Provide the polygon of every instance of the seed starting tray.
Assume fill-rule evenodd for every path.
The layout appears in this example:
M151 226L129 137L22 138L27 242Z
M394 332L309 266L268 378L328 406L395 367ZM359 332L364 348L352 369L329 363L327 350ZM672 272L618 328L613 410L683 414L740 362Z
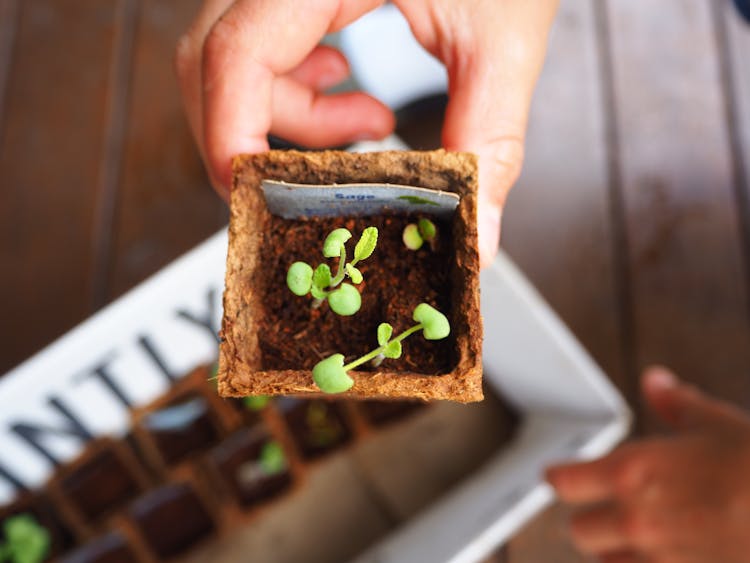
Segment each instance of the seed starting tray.
M48 559L74 562L147 561L173 560L189 553L191 549L261 515L264 508L303 485L308 470L333 452L345 450L383 428L428 407L422 403L355 402L284 397L254 402L218 397L208 368L200 367L178 381L167 393L132 413L132 432L120 439L104 437L93 440L79 456L59 467L44 487L0 509L0 522L20 513L30 514L50 532L52 543ZM271 467L264 466L264 454L270 444L274 453Z

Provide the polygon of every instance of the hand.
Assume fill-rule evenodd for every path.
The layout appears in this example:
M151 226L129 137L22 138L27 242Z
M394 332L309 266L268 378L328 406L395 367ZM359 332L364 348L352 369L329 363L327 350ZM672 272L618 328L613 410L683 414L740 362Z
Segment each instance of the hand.
M750 416L730 405L707 396L680 381L664 368L652 368L643 377L643 395L657 414L678 432L672 437L653 438L627 444L599 461L550 468L547 477L563 501L586 507L573 516L570 524L573 541L583 552L600 556L603 563L747 563L750 552Z
M188 119L214 186L226 198L231 179L230 160L235 153L267 151L267 133L311 147L325 147L364 138L381 138L392 132L395 122L391 110L363 92L329 95L322 92L345 78L349 72L345 58L334 49L317 45L325 34L341 28L381 4L383 0L323 0L305 3L295 0L206 0L198 17L177 46L176 65ZM442 140L446 149L472 151L480 156L479 239L481 264L490 264L498 248L501 210L509 190L520 172L530 98L544 58L547 36L558 0L464 0L400 0L395 2L406 17L418 41L448 67L450 97Z

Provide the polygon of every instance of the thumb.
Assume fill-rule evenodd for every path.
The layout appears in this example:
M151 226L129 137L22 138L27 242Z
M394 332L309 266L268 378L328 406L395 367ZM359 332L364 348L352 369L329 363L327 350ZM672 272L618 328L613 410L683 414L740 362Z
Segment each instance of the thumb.
M491 263L497 253L499 243L502 209L509 191L519 176L524 156L524 140L532 88L536 75L532 74L525 82L520 79L523 75L519 72L513 85L504 84L492 71L492 65L486 54L479 54L468 64L449 66L450 88L443 132L443 145L448 149L474 152L479 160L478 222L480 259L483 267Z
M645 400L656 415L675 430L688 430L708 428L713 428L724 425L733 420L737 415L731 405L710 397L691 385L686 384L678 379L676 375L665 367L654 366L645 370L642 377L642 393Z
M499 243L501 212L508 192L520 173L524 152L524 141L531 98L545 56L547 34L554 18L557 0L527 0L523 2L504 2L437 0L426 2L415 0L395 0L408 21L415 36L422 45L445 64L448 73L449 101L446 110L442 139L445 149L474 152L478 157L479 192L477 202L480 262L484 266L489 265L496 255Z

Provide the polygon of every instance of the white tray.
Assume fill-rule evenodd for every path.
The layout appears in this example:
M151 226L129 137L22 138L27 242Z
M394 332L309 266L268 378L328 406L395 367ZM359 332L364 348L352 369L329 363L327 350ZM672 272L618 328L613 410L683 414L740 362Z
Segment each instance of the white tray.
M605 454L624 437L629 428L630 414L621 396L580 345L505 254L501 253L494 264L481 275L482 309L485 325L484 376L500 395L522 414L522 421L514 441L468 480L358 559L357 563L436 562L465 562L482 560L553 500L553 491L543 480L543 469L552 462L576 458L589 458Z
M482 272L482 310L485 326L484 366L486 379L523 417L514 441L464 483L356 560L362 563L477 561L491 552L552 500L553 492L542 480L543 469L554 460L595 457L608 451L627 433L631 415L618 392L506 255L501 253L492 267ZM221 231L0 379L0 506L15 495L10 476L30 488L41 485L54 469L50 457L62 463L80 453L86 440L82 433L123 435L129 429L129 412L113 388L135 405L143 405L165 392L169 385L168 373L177 378L194 366L215 360L227 246L226 231ZM362 144L358 150L381 150L405 148L394 136L385 142Z

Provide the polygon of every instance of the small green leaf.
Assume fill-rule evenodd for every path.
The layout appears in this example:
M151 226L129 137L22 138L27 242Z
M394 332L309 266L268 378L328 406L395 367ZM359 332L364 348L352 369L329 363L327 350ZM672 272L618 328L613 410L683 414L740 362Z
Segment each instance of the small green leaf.
M359 284L363 282L363 277L359 269L349 263L347 263L345 267L346 273L351 279L354 284Z
M402 345L400 341L394 341L389 343L383 351L383 355L387 358L395 359L400 357L402 353Z
M295 295L302 296L306 295L309 292L312 285L313 270L307 263L301 262L295 262L290 267L287 274L287 284L289 288Z
M259 411L263 409L270 401L270 397L266 395L257 395L255 396L248 396L243 398L243 404L246 409L253 411Z
M391 337L393 332L392 326L388 323L381 323L377 329L377 337L379 346L383 346L387 344Z
M346 372L343 368L344 364L344 356L341 354L334 354L316 364L313 369L313 379L318 388L325 393L333 394L343 392L348 390L353 386L354 381Z
M321 264L314 270L312 281L312 285L320 289L324 289L328 287L331 283L332 276L330 268L327 264Z
M320 288L313 284L310 291L313 298L320 300L325 300L328 294L328 292Z
M275 441L270 441L263 445L261 452L259 461L261 469L266 476L273 476L284 472L287 467L286 457L280 444Z
M355 314L361 307L361 296L355 287L347 283L343 283L338 289L328 294L328 302L331 309L336 313L342 316L350 316Z
M425 339L430 340L438 340L447 337L450 333L450 325L448 319L439 311L426 303L421 303L414 309L413 316L413 320L423 325L423 334Z
M366 228L363 232L358 242L355 247L354 254L354 261L360 261L370 257L376 248L378 237L378 231L376 227L371 226Z
M7 542L7 551L10 555L10 560L19 563L39 563L46 558L50 545L50 534L44 527L40 526L34 517L29 514L20 514L6 520L3 525L3 529Z
M417 224L408 224L405 228L403 232L402 239L404 243L407 248L414 251L418 250L422 246L424 241L422 237L419 232Z
M428 219L424 218L420 218L418 221L418 229L421 236L425 241L431 241L436 235L436 227L433 222Z
M323 255L329 258L341 256L341 249L352 236L349 230L345 228L337 228L327 236L323 244Z
M406 195L402 196L398 196L397 199L407 201L413 204L439 206L439 204L435 202L416 196L411 196Z

